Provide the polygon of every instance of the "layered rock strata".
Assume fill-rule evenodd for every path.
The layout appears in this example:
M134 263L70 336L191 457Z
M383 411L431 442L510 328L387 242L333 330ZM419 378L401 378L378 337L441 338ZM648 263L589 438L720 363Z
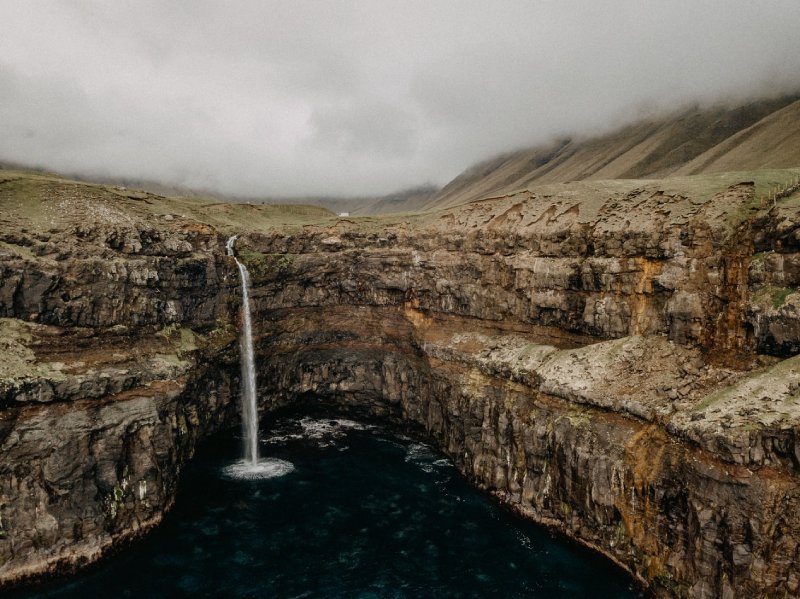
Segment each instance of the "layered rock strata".
M604 552L662 595L693 597L779 597L800 593L798 491L800 398L800 327L795 308L800 246L800 212L790 197L774 208L762 208L751 183L715 182L715 193L707 193L708 182L634 182L542 193L524 192L449 210L391 220L343 220L243 233L237 248L250 270L263 411L307 401L418 423L470 478L519 510ZM225 226L157 214L139 204L110 215L104 199L82 197L103 222L46 228L35 223L2 236L0 292L4 354L11 357L0 381L0 584L82 563L154 524L171 503L180 468L202 436L231 422L238 385L235 347L236 270L224 257Z
M282 311L262 339L264 392L270 408L305 401L419 423L470 479L523 513L563 531L600 550L647 582L659 595L695 597L782 596L796 594L800 491L794 445L773 429L775 409L748 419L726 404L775 378L775 371L746 377L722 368L704 366L699 377L685 374L698 362L699 353L669 342L663 337L631 337L570 349L551 345L554 339L489 328L461 319L435 319L409 308L330 310L324 315L309 309ZM692 384L688 397L672 401L660 389ZM773 387L775 403L793 402L791 390ZM800 372L800 364L780 364L794 379ZM719 391L721 381L736 383ZM731 425L719 424L730 416Z
M236 421L238 358L229 345L230 337L203 341L204 348L186 342L186 332L177 329L158 337L126 345L71 351L69 357L58 354L59 362L43 361L31 376L4 379L6 403L0 415L0 581L11 584L48 573L65 573L97 559L114 547L131 540L158 524L173 502L181 468L193 454L197 443L210 433L230 426ZM30 326L34 340L40 334L52 335L54 327ZM0 324L20 326L18 320Z
M229 265L220 251L218 233L207 224L153 213L148 194L111 193L97 187L46 179L0 178L3 226L0 230L0 518L0 586L51 573L70 571L153 528L172 504L181 469L202 437L235 423L239 360L235 350L236 331L228 286Z

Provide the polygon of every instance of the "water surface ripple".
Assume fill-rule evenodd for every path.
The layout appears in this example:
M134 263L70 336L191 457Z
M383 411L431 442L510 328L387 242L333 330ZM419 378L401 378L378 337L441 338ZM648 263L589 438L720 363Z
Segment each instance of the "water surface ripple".
M280 421L261 442L261 454L276 460L279 475L254 480L232 478L225 470L237 462L238 439L218 439L201 450L183 475L176 506L159 528L141 542L66 584L62 583L28 596L49 597L330 597L375 598L447 597L626 598L640 596L628 577L597 556L503 510L464 481L448 460L429 446L382 429L346 420L305 418Z

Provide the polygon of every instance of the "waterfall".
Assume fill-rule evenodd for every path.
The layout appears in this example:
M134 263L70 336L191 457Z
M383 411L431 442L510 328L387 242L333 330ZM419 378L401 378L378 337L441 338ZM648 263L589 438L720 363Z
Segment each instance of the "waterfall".
M242 328L240 333L241 391L242 426L244 449L242 461L226 469L227 474L236 478L266 478L283 475L294 469L291 463L276 459L259 460L258 431L257 388L252 331L252 319L249 300L250 278L247 268L235 255L234 245L238 235L234 235L226 241L226 254L234 259L240 275L242 299Z
M228 239L226 246L227 255L233 257L239 270L241 282L243 325L240 336L241 375L242 387L242 424L244 444L244 461L253 465L258 464L258 417L256 395L257 390L252 333L252 320L249 302L249 293L250 281L248 269L236 258L233 248L237 234Z

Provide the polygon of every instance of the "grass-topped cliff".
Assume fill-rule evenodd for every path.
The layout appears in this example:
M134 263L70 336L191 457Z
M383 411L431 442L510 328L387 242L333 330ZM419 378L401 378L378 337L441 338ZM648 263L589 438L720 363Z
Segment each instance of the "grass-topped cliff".
M324 221L334 215L324 208L297 204L225 203L215 198L181 197L168 197L145 191L68 179L55 175L22 170L0 169L0 204L3 213L0 217L4 233L24 228L34 231L60 230L69 225L124 225L139 222L159 223L167 226L182 222L198 222L213 226L222 233L264 229Z
M566 183L533 180L513 189L416 212L343 218L314 206L225 203L213 198L174 197L17 170L0 170L0 381L0 587L33 576L75 569L155 526L172 504L181 469L204 436L236 422L239 273L225 251L225 239L237 233L236 252L252 273L251 304L263 412L304 400L419 425L467 476L518 510L601 550L665 597L727 596L736 588L753 597L793 596L800 590L797 555L800 550L800 413L798 403L800 334L800 167L641 178L588 179Z

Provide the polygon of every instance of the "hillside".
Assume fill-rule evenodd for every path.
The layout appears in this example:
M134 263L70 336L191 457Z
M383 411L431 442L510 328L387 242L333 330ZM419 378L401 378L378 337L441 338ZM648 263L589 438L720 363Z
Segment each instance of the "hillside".
M741 171L786 169L800 166L800 92L782 97L756 101L736 107L720 104L710 107L693 106L669 115L645 119L622 127L610 133L593 137L566 137L547 144L505 153L470 167L440 190L428 184L381 196L233 197L207 190L195 190L151 181L111 178L72 177L114 189L121 187L142 189L159 196L193 197L201 201L279 206L301 204L320 206L334 213L348 212L352 215L370 215L413 212L447 208L478 199L502 195L536 186L578 181L607 181L617 179L662 179L667 177ZM30 173L30 167L0 163L7 172L23 169ZM49 173L38 171L44 177Z
M480 198L507 193L537 184L587 180L661 178L671 175L686 175L728 171L794 167L800 163L800 97L796 94L777 99L761 100L734 108L721 105L709 108L693 107L660 119L647 119L602 136L559 140L547 145L507 153L472 167L448 184L426 205L426 209L449 207Z
M440 189L431 185L423 185L381 196L359 196L353 197L319 196L274 198L262 199L258 198L253 201L260 203L289 205L294 204L303 204L320 206L335 213L348 213L352 215L372 215L416 211L423 209L431 200ZM225 199L230 201L231 197Z
M269 206L279 208L278 212L289 210L291 206L314 206L335 214L346 213L353 215L371 215L415 211L423 209L440 189L430 184L421 185L384 195L374 196L238 196L227 195L210 189L201 189L169 184L150 180L109 176L87 176L74 173L55 173L33 166L16 163L0 161L0 176L9 173L23 174L27 176L45 178L65 178L72 181L110 190L118 195L123 194L128 189L141 191L152 195L181 201L191 198L203 203L245 204L255 206Z

